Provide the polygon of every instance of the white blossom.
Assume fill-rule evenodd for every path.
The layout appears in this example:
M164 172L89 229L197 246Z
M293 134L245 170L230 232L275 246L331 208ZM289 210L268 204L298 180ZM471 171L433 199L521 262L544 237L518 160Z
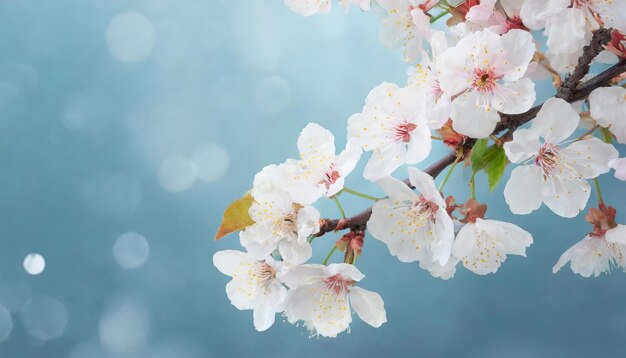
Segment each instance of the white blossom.
M590 188L587 181L609 171L608 162L619 154L614 147L594 137L586 137L567 146L563 143L576 129L579 123L579 116L568 103L561 99L554 98L547 100L528 129L518 129L513 135L513 140L503 145L510 162L529 164L518 166L513 170L504 190L505 200L514 214L527 214L537 209L544 203L556 214L565 217L574 217L585 207L590 195Z
M522 113L530 109L535 100L534 83L529 79L523 77L535 52L535 45L531 34L521 30L512 30L501 36L488 30L484 30L469 35L461 39L457 45L446 50L442 56L441 63L442 73L440 79L441 88L453 98L450 116L455 130L460 133L475 138L484 138L490 135L500 120L499 112L510 114Z
M436 187L431 176L414 168L409 168L409 180L419 193L414 192L403 182L390 176L376 181L390 198L376 202L372 209L372 214L367 224L368 229L373 237L385 243L392 255L397 256L400 261L405 262L424 261L425 268L431 268L430 262L438 262L440 266L446 265L450 258L454 236L454 224L446 209L446 203Z
M430 31L430 17L425 13L437 4L439 0L377 0L378 4L387 12L382 22L382 27L380 35L380 40L383 45L393 49L402 49L403 53L403 60L407 62L414 62L420 54L423 40L428 38Z
M413 87L398 88L397 85L385 82L372 90L369 94L362 112L351 116L348 123L348 140L355 140L364 150L373 152L364 171L364 177L369 180L375 181L389 175L396 169L404 164L415 164L425 159L430 153L432 141L431 134L425 115L425 92Z
M415 66L410 67L407 72L408 76L408 86L414 86L424 91L426 104L425 109L425 116L431 129L436 130L442 127L449 118L450 112L451 97L441 89L439 81L440 75L442 71L440 61L441 55L448 47L448 43L445 33L438 31L433 31L430 38L431 55L424 54L420 63Z
M361 147L353 140L349 141L345 150L337 156L335 152L334 137L331 132L314 123L310 123L303 129L298 140L298 148L300 155L300 160L288 160L279 167L281 185L291 196L297 202L301 204L311 204L324 195L331 197L343 189L345 178L355 167L362 153Z
M588 235L581 241L577 243L567 250L559 259L553 269L553 273L557 272L565 265L569 262L572 271L584 277L598 276L602 273L609 273L612 267L620 267L626 270L626 263L624 259L626 252L626 225L618 225L613 228L608 230L601 236Z
M311 245L307 240L309 236L319 232L320 213L311 206L304 206L294 201L278 184L280 173L274 164L266 167L259 173L255 177L252 193L254 201L248 213L255 223L240 232L240 242L252 256L258 259L262 259L270 255L274 250L278 249L284 261L293 264L299 264L305 262L311 257L312 251Z
M469 222L462 227L457 236L453 246L453 254L463 263L464 267L477 274L483 275L496 272L500 266L506 259L507 255L515 255L526 256L525 251L533 242L532 235L515 225L509 223L493 220L476 218L474 222Z
M351 313L351 307L363 321L374 327L379 327L387 321L384 303L379 294L354 285L365 277L354 265L343 264L331 264L327 266L310 264L297 266L290 269L280 277L289 288L285 302L284 312L290 323L304 322L313 335L333 337L347 329L352 320Z
M615 136L618 142L622 144L626 144L626 89L622 87L602 87L595 90L590 94L589 99L591 116L595 119L597 123L603 127L608 128Z
M214 253L213 264L218 270L233 279L226 286L227 295L233 305L240 310L253 310L254 327L259 331L263 331L272 326L275 320L275 314L282 311L282 305L286 297L286 289L277 277L282 268L282 263L275 261L269 257L264 260L257 260L247 253L233 250L225 250Z
M544 27L547 38L548 51L546 55L554 68L562 72L571 72L576 65L578 58L582 53L584 47L592 37L592 31L602 27L618 29L622 31L626 30L626 1L598 0L526 0L521 12L522 19L529 28L537 30Z

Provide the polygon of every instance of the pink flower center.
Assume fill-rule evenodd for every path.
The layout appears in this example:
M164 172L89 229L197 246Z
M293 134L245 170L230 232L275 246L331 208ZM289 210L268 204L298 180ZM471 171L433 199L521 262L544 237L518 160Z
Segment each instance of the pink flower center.
M406 143L408 143L409 142L411 138L410 133L416 129L417 125L413 123L405 122L401 124L394 127L394 135L396 140L400 140Z
M339 172L334 169L334 165L331 165L329 169L325 172L324 176L320 184L325 184L326 190L329 190L331 185L333 185L340 177L340 176Z
M493 92L496 86L496 82L497 78L493 69L491 68L482 69L476 68L474 71L474 80L471 86L477 91L483 93L488 93Z
M541 168L544 178L550 175L557 166L559 161L560 156L559 155L560 147L549 143L545 143L540 149L539 152L535 158L535 164Z
M506 28L507 32L512 29L521 29L525 30L526 28L523 23L520 17L519 16L515 16L506 20Z
M588 1L586 0L574 0L572 1L572 5L574 8L578 8L587 7L588 5Z
M341 274L336 274L326 278L324 281L326 285L326 289L330 292L333 292L337 295L344 295L348 293L350 288L354 283L354 281L344 279Z
M264 262L259 264L256 270L256 275L259 282L263 287L268 287L273 281L276 277L276 273L274 269L268 263Z
M435 219L436 213L439 207L438 205L425 199L421 194L418 200L413 203L413 209L415 213L420 219L422 221L432 221Z

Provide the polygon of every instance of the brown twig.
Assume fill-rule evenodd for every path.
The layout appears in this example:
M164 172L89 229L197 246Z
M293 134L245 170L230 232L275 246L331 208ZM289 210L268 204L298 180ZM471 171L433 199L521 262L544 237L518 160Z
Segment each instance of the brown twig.
M579 59L578 66L565 81L555 97L561 98L570 103L587 97L594 89L608 85L614 78L626 72L626 61L622 61L606 70L589 80L579 85L580 80L588 73L590 64L597 55L604 49L604 45L610 41L610 30L600 29L594 32L594 36L590 44L584 48L583 54ZM355 215L345 219L322 219L320 231L316 236L322 236L328 232L349 229L365 229L372 212L372 206ZM500 113L501 121L493 132L494 136L507 129L507 135L534 118L543 105L538 105L524 113L512 115ZM452 151L424 171L434 178L455 161L457 152ZM464 156L468 154L475 143L475 139L469 139L463 144ZM608 30L609 36L608 41L605 34ZM411 186L407 178L403 181Z

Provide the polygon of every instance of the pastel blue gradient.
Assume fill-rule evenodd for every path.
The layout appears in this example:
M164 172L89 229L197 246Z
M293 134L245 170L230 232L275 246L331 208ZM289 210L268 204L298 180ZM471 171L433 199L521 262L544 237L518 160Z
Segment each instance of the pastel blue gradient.
M379 292L386 302L388 323L375 330L354 317L350 332L335 339L310 339L305 327L294 327L278 316L275 326L262 334L253 329L251 311L238 311L229 304L224 288L229 279L212 266L212 255L218 250L241 249L236 235L212 241L224 208L250 188L254 176L263 166L297 156L296 139L307 122L317 122L335 133L338 149L345 144L347 118L360 110L369 91L384 80L403 84L407 65L401 62L399 52L387 50L378 42L379 16L353 9L346 16L339 8L327 15L304 18L289 11L280 0L134 0L17 0L0 2L0 305L11 311L13 327L9 337L0 344L0 356L14 358L158 357L179 358L230 357L617 357L626 350L626 276L619 271L590 280L573 274L567 267L557 274L550 272L561 254L591 230L583 218L561 219L544 207L529 216L513 216L504 201L501 185L491 194L482 174L477 185L477 197L489 205L489 217L517 224L534 234L535 243L527 250L527 258L510 256L495 275L478 276L461 267L452 281L437 280L413 264L399 263L382 243L368 236L358 266L366 276L361 286ZM132 10L142 14L154 28L154 48L142 62L125 64L111 54L105 34L113 17ZM225 175L218 180L190 182L184 165L163 173L162 164L167 158L190 158L201 145L217 145L226 149L231 162ZM127 271L117 264L111 252L118 236L133 231L145 237L151 250L144 266ZM32 312L25 303L42 295L61 302L67 314L67 324L60 337L43 342L33 338L32 324L48 333L63 320L63 313L46 307ZM618 209L618 221L626 222L626 185L605 174L600 180L606 200ZM463 202L468 196L469 169L457 168L445 190ZM35 252L42 254L48 263L42 275L30 276L21 266L25 255ZM346 185L378 196L382 192L360 177L367 154ZM315 241L313 262L320 263L339 235L328 235ZM372 203L346 194L339 197L349 215ZM340 215L331 200L317 205L326 218ZM540 100L551 96L550 87L544 82L537 87ZM438 145L425 167L448 150ZM179 193L166 190L162 184L165 176L165 187L192 187ZM407 176L404 168L395 172L398 177Z

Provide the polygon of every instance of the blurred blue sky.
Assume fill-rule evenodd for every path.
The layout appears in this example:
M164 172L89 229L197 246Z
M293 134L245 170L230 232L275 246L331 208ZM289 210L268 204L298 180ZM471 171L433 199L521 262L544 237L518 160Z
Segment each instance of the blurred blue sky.
M347 117L360 110L368 91L382 81L404 82L406 68L397 52L387 51L378 42L378 16L354 10L345 16L338 8L329 15L304 18L290 12L279 0L57 0L53 1L13 0L0 3L0 357L143 358L370 356L552 357L621 356L626 348L626 287L622 273L586 280L565 270L554 276L550 271L560 254L590 230L581 217L568 221L543 208L532 216L513 217L504 203L501 186L492 194L479 185L478 198L490 203L489 216L511 221L534 233L535 243L527 252L528 258L510 257L496 275L480 277L460 268L454 280L440 281L410 264L398 263L380 242L368 238L359 265L366 277L361 285L382 294L390 321L377 330L355 319L351 332L334 339L309 339L304 327L293 327L279 318L270 331L259 333L253 330L251 312L240 312L230 305L223 288L228 280L211 265L213 252L240 247L236 235L215 243L212 238L225 207L250 187L254 174L264 166L297 155L296 140L301 129L312 120L334 131L339 148L345 143ZM601 181L624 223L626 187L606 175ZM446 188L462 201L467 195L468 171L458 170ZM22 266L28 253L40 253L47 262L41 275L29 275ZM336 240L332 235L316 241L313 261L320 262ZM348 181L349 186L379 195L379 190L359 177L363 164ZM370 203L342 196L347 212L353 214ZM323 217L339 215L331 202L319 204Z

